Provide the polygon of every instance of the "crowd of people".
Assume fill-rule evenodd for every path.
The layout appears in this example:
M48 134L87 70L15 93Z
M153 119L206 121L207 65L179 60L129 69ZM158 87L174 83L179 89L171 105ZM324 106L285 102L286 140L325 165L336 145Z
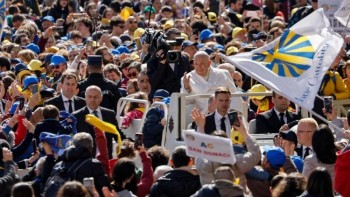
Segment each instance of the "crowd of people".
M31 1L14 0L6 2L0 49L0 110L1 114L0 147L0 196L27 197L42 196L77 197L102 196L106 197L153 196L257 196L291 197L300 196L348 196L350 192L348 186L349 165L350 113L345 118L337 117L334 108L324 109L321 99L316 101L314 110L333 123L328 126L326 122L312 118L301 118L295 105L283 95L266 88L263 81L255 81L248 73L244 73L222 58L220 54L228 56L250 51L263 46L278 38L283 32L318 8L318 0L218 0L181 1L177 0L139 0L135 1L125 0L47 0ZM236 159L234 164L224 164L202 158L194 158L186 155L186 146L178 146L173 151L161 146L163 129L169 124L163 107L171 104L170 96L174 93L183 93L187 95L211 94L210 98L195 98L192 102L190 128L207 135L231 139ZM350 99L350 62L345 45L339 52L323 79L318 94L336 99ZM144 102L128 102L122 112L122 119L117 120L117 102L124 97L151 102L161 102L166 105L156 105L147 111ZM133 123L134 119L141 119L145 115L142 137L137 138L124 133ZM273 146L260 147L251 133L265 134L274 132ZM230 97L235 92L272 93L272 96ZM242 111L242 102L249 102L248 119L242 119L237 111ZM344 36L345 44L350 43L350 36Z

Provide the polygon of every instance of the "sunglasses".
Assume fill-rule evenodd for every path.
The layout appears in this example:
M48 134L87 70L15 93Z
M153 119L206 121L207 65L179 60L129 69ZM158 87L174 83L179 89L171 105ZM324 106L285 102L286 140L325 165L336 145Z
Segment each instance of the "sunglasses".
M137 75L137 73L135 72L131 73L129 73L128 76L129 78L134 77L138 76Z
M60 67L60 65L52 65L52 67L51 65L52 69L59 69Z

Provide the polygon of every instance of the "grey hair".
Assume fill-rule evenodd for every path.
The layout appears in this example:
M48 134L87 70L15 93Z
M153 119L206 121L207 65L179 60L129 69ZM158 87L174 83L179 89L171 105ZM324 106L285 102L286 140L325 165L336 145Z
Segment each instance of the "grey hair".
M196 52L193 58L194 59L196 59L198 57L205 57L209 60L210 60L210 56L204 51L199 51L197 52Z
M90 151L92 152L93 145L93 141L92 136L88 133L84 132L80 132L80 133L75 134L73 138L73 145L78 148L81 147L86 148Z
M173 170L173 168L167 165L160 165L162 166L158 166L155 170L153 174L154 181L156 181L166 173L169 171Z
M234 73L235 71L235 66L231 65L233 64L227 63L222 63L224 64L220 64L217 68L222 69L229 71L229 73Z
M85 97L90 90L95 90L99 91L102 96L102 92L100 88L100 87L93 85L92 85L88 87L87 88L85 92Z

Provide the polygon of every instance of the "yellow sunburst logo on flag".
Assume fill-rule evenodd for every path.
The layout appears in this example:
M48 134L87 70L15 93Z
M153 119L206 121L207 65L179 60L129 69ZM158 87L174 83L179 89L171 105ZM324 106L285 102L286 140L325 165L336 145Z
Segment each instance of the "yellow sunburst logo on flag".
M257 53L253 55L252 59L256 61L261 62L267 68L279 76L284 77L297 77L309 69L311 64L314 57L315 51L312 45L307 37L297 34L292 31L288 30L283 33L279 41L275 47L262 53Z

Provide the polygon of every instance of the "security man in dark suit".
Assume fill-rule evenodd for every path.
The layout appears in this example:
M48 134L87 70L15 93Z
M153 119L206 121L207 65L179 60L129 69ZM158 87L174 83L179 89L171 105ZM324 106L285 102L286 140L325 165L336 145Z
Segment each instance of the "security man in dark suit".
M100 88L96 86L92 85L87 88L85 92L86 107L83 108L73 113L73 114L77 119L77 132L85 132L90 133L94 140L95 139L95 133L93 127L85 122L85 116L88 114L92 114L102 120L110 123L116 126L119 131L121 130L117 126L118 125L115 112L109 109L103 107L99 107L102 101L102 92ZM118 140L117 139L116 135L109 133L105 133L106 138L107 142L107 146L109 154L109 158L112 158L113 148L112 139ZM94 153L96 153L96 142L94 141ZM125 138L125 134L121 133L122 138Z
M217 131L221 130L226 132L227 136L230 136L231 126L230 120L229 119L228 112L230 108L231 98L231 93L229 89L225 87L218 87L215 92L215 98L216 108L215 112L212 113L206 116L205 116L201 114L199 109L194 109L192 112L192 117L197 126L197 131L200 132L207 134L211 134L213 131Z
M88 56L88 65L87 67L89 75L86 79L80 82L79 82L78 86L79 90L79 94L77 94L81 97L85 97L85 92L88 86L95 85L101 88L103 99L101 105L101 106L112 110L116 113L116 108L118 101L121 96L117 86L115 83L105 78L104 77L102 71L102 56L98 55L90 55L92 56Z
M49 104L52 105L56 106L59 110L60 111L64 111L71 114L72 113L82 108L86 105L85 100L86 99L76 96L75 95L75 94L77 90L78 81L77 76L75 73L69 71L65 71L62 75L61 80L62 85L61 88L61 95L56 96L44 102L44 106Z
M274 104L274 108L271 109L263 113L257 115L256 118L256 133L259 134L274 133L278 133L283 125L287 124L291 122L299 119L299 116L295 113L294 113L287 111L289 107L290 103L290 101L286 98L280 95L273 91L272 96L272 101Z

